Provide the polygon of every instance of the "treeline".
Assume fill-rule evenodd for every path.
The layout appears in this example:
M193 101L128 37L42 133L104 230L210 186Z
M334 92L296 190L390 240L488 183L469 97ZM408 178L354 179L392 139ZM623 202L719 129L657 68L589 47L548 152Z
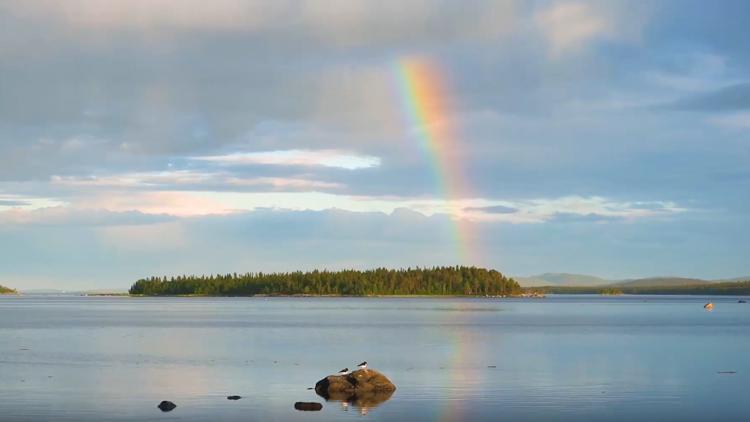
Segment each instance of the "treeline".
M658 286L636 287L619 286L616 289L618 293L627 294L678 295L750 295L750 281L742 281L740 282L731 282L711 283L677 286ZM612 294L613 287L603 286L582 287L572 286L547 286L543 287L536 287L532 290L545 293L558 294Z
M0 294L12 294L17 292L13 289L0 285Z
M514 295L520 293L521 289L517 282L494 270L472 267L458 266L454 267L412 268L394 270L382 268L363 271L354 270L271 273L254 273L201 276L153 277L136 281L129 290L130 294L155 296L168 295L239 296L270 295L331 295L354 296L383 295L455 295L478 296Z

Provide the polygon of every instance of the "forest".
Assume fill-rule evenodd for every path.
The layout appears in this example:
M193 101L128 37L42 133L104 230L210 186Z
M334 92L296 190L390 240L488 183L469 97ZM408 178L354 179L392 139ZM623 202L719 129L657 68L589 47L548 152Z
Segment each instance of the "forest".
M517 282L497 271L474 267L452 266L448 267L394 269L381 268L370 270L348 270L336 271L318 270L306 272L253 273L200 276L188 275L173 277L153 277L136 281L129 290L130 294L152 296L173 295L229 296L280 295L299 295L364 296L395 295L506 296L522 293Z
M634 287L620 286L616 288L604 286L581 287L573 286L556 286L538 287L531 289L542 293L565 294L641 294L666 295L750 295L750 281L742 281L740 282L731 282L709 283L691 285L675 286L652 286Z

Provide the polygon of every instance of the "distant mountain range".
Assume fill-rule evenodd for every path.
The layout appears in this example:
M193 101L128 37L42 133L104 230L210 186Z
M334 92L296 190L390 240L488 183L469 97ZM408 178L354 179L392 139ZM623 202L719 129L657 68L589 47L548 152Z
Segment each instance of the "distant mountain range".
M610 284L614 281L588 275L564 273L545 273L543 274L527 277L513 277L522 287L555 286L597 286Z
M602 286L625 287L671 287L717 283L722 282L733 282L750 280L750 276L746 277L740 277L729 279L707 280L702 279L678 277L653 277L636 279L616 280L611 280L589 275L564 273L546 273L527 277L513 277L522 287L537 287L546 286L569 287L575 286L580 287Z

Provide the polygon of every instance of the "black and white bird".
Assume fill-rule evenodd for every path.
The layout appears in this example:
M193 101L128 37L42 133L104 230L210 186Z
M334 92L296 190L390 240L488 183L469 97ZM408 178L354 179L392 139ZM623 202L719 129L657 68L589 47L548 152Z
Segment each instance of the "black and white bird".
M358 366L359 369L367 369L367 362L365 361L361 363Z
M340 375L345 375L349 373L349 369L347 368L345 368L341 370L337 373Z

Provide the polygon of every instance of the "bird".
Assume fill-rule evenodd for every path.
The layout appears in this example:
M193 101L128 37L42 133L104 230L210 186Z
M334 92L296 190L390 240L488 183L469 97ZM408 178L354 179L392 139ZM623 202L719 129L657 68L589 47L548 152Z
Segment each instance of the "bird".
M340 375L346 375L349 371L349 369L347 368L345 368L341 370L337 373Z
M365 361L361 363L358 366L359 369L367 369L367 362Z

